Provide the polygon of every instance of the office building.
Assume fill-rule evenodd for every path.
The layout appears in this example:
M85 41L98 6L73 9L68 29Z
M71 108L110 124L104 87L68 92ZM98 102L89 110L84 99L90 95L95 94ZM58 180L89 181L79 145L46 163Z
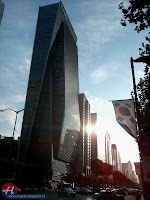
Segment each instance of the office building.
M97 113L91 113L91 160L97 160L98 159L97 150L97 134L96 130L97 118Z
M112 144L111 147L112 161L113 172L114 171L118 171L118 154L116 144Z
M110 139L111 139L109 134L107 131L105 134L105 161L106 163L111 165L111 159L112 161L111 157L111 153L110 144Z
M80 129L80 119L78 99L79 88L78 67L77 45L76 47L77 38L66 12L61 2L51 5L40 7L39 10L32 57L32 58L27 91L26 100L21 133L19 153L18 158L30 163L40 163L45 170L51 174L48 178L59 179L63 175L70 172L71 165L74 161Z
M0 25L2 20L2 19L5 6L5 4L0 0Z
M80 132L80 137L78 147L78 163L80 163L79 166L80 169L78 170L79 172L84 174L87 176L91 174L91 133L89 129L89 128L91 124L91 117L90 108L90 104L87 99L83 92L80 94L79 95L79 101L80 119L80 125L81 123Z

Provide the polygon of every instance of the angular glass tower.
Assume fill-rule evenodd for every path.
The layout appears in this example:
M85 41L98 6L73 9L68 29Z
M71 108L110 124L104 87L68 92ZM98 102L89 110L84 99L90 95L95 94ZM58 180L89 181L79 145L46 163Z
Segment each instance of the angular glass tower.
M40 163L49 167L53 172L53 177L57 174L63 174L68 172L68 167L73 161L76 150L77 142L80 129L80 120L78 98L79 89L78 68L78 60L76 43L77 39L74 31L63 6L61 2L39 8L39 11L34 44L31 65L26 98L25 108L22 126L20 146L18 156L19 160L24 160L30 163Z

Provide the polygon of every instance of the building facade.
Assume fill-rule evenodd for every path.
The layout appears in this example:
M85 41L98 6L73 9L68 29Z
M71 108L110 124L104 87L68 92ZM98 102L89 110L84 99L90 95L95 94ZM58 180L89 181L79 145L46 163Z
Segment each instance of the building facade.
M91 113L91 128L92 126L91 130L92 128L91 133L91 160L97 160L98 159L97 144L97 133L95 128L97 123L97 113Z
M78 158L80 165L80 169L78 169L79 173L82 173L86 175L86 176L91 174L91 134L89 129L88 128L91 124L91 120L90 105L87 99L83 93L81 94L79 94L79 101L80 119L80 125L81 123L80 130L80 135L78 153Z
M111 165L111 153L110 140L111 140L110 136L108 132L106 132L105 135L105 162Z
M79 88L78 67L77 43L77 38L66 12L61 1L58 3L40 7L39 10L36 30L33 51L30 71L27 91L25 107L22 126L18 159L31 163L39 163L43 166L46 166L46 170L50 171L54 179L70 171L70 166L74 161L80 129L80 119L78 99Z
M113 172L114 171L118 171L118 154L116 144L112 144L111 147L112 161Z
M2 20L2 19L5 6L5 4L0 0L0 25Z

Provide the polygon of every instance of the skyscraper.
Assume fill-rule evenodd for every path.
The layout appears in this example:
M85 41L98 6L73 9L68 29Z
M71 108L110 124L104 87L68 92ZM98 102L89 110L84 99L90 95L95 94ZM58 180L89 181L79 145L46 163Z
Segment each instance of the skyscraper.
M55 178L59 175L67 173L70 169L70 165L73 161L76 150L78 137L80 129L80 120L78 100L79 87L78 72L78 63L77 48L76 44L77 38L62 3L61 2L50 5L39 8L38 18L34 43L31 65L26 99L25 108L22 126L19 154L19 159L24 160L30 163L40 163L44 166L47 166Z
M97 151L97 134L95 128L97 121L97 113L91 113L91 125L93 128L91 129L93 129L91 133L91 160L96 160L98 158Z
M78 164L79 162L80 171L86 175L90 175L91 171L91 138L91 134L88 129L88 128L91 124L91 120L90 105L87 99L83 93L81 94L79 94L79 101L80 119L81 126L80 131L80 135L78 151L79 152L78 159L79 157Z
M1 23L3 14L5 6L4 3L0 0L0 25Z
M118 171L118 153L116 144L112 144L111 147L112 161L113 170L116 171Z

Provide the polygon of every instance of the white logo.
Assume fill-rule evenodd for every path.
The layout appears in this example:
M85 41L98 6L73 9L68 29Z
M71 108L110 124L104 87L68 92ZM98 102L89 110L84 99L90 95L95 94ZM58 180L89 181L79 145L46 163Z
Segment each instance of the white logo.
M11 190L9 185L6 190L2 190L5 194L6 196L10 190L11 194L12 196L14 193L13 189L14 191L14 187L13 185Z

